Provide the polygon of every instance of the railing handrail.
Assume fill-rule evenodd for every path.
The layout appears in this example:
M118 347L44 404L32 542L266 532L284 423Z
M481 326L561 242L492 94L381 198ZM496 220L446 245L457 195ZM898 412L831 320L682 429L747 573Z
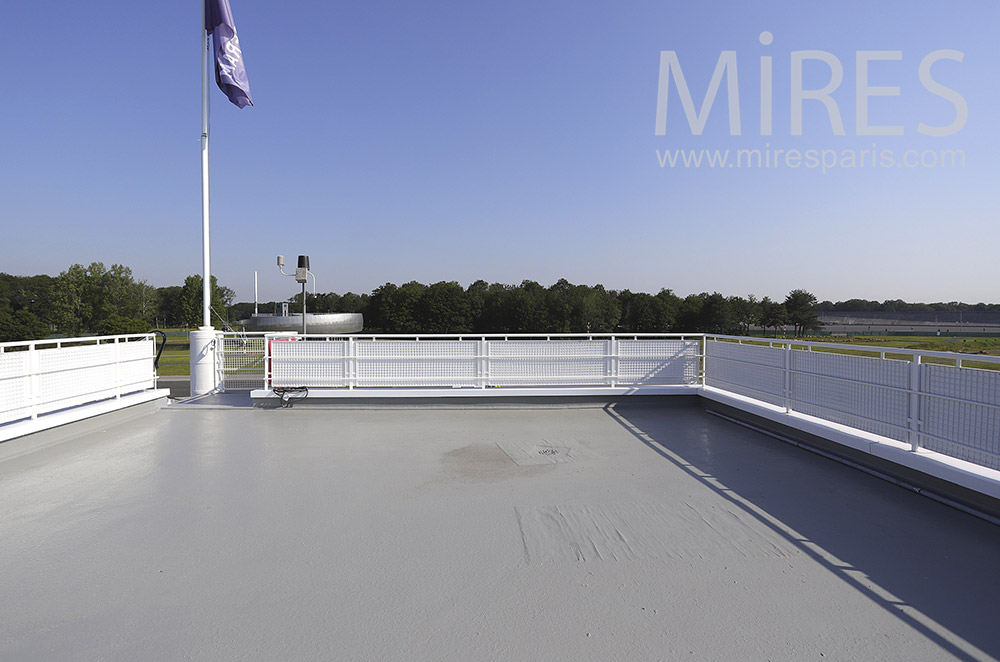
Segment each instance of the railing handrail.
M97 336L54 338L42 339L27 341L16 341L0 343L0 349L4 350L19 347L36 347L39 345L52 345L57 348L62 346L64 343L77 345L93 342L144 339L151 339L156 335L151 332L149 333L107 335Z
M352 339L356 340L379 339L404 340L437 339L481 340L502 339L547 339L551 338L588 339L597 339L660 338L701 339L706 334L698 333L557 333L501 333L429 334L418 333L410 334L357 333L351 334L308 334L304 335L294 332L263 332L264 336L309 338L307 339Z
M1000 357L988 355L901 348L870 345L857 345L819 341L811 341L788 339L779 339L724 335L720 334L702 334L706 340L717 340L748 341L755 344L767 343L771 346L778 345L783 345L837 349L874 353L928 357L945 359L957 361L971 361L1000 364ZM887 358L883 356L873 358Z

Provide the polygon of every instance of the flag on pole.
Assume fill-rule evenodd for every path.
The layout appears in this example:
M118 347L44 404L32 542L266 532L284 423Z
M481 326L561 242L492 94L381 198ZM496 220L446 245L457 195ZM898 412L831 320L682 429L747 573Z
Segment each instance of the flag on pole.
M216 80L219 87L232 103L241 108L252 105L249 84L230 5L228 0L205 0L205 25L207 32L213 34Z

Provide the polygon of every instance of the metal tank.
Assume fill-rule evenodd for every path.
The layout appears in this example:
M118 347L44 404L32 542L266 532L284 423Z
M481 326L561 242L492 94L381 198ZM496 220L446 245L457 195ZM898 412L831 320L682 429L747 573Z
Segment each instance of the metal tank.
M363 315L359 313L306 313L307 334L344 334L361 332L363 328ZM256 315L240 321L239 325L247 331L272 332L288 331L295 332L302 330L302 317L300 312L287 315Z

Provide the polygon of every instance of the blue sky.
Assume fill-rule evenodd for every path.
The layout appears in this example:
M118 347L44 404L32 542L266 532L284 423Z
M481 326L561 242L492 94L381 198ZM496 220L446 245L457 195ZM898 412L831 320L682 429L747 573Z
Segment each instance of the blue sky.
M261 300L291 296L298 286L277 274L274 255L308 253L321 290L366 292L388 281L484 280L516 283L528 277L547 285L559 278L618 289L783 296L792 288L807 288L821 298L996 301L1000 135L997 125L1000 5L993 0L948 2L554 2L301 2L288 6L261 0L231 0L256 106L240 111L212 86L212 271L244 301L252 298L253 270L260 271ZM0 216L4 230L1 270L13 274L57 273L73 263L124 263L155 286L178 284L201 268L199 2L148 3L138 16L133 2L52 3L0 0L0 163ZM891 151L898 163L908 149L934 158L946 149L964 153L965 167L707 168L660 167L664 152L745 149ZM675 86L669 89L666 135L654 135L661 50L676 52L696 107L700 107L721 51L737 53L742 135L730 135L725 80L700 135L691 135ZM836 136L821 101L804 101L802 136L790 135L791 52L825 50L843 64L843 83L832 93L847 134ZM869 124L904 126L902 136L860 136L855 129L857 51L902 51L901 60L871 62L868 85L899 87L899 95L869 98ZM921 84L918 67L927 54L944 49L963 52L963 61L941 60L930 69L934 79L967 103L967 123L951 136L934 138L918 134L917 125L948 126L957 107ZM760 56L773 58L773 135L760 135ZM803 89L819 89L831 78L828 65L814 59L803 65ZM761 45L761 32L773 33L773 44Z

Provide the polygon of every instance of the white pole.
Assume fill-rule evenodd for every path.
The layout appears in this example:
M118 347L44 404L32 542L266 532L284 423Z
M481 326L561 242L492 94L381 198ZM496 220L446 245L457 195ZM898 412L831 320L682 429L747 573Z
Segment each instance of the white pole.
M190 332L190 387L192 396L202 396L216 391L220 383L216 358L216 333L211 324L210 311L211 293L209 235L209 192L208 79L208 39L205 12L205 0L202 5L201 47L202 51L202 133L201 137L202 171L203 260L203 326Z
M255 317L258 313L258 273L255 269L254 276L254 300L255 304L254 313Z
M202 27L201 31L202 51L202 123L201 146L202 184L202 223L203 245L203 322L202 329L212 329L210 310L211 297L210 252L210 228L209 203L210 199L209 178L209 101L208 60L209 38L206 21L206 0L202 2Z
M307 286L306 281L303 281L302 286L302 332L303 336L307 334L306 309L306 300L307 292L306 290Z

